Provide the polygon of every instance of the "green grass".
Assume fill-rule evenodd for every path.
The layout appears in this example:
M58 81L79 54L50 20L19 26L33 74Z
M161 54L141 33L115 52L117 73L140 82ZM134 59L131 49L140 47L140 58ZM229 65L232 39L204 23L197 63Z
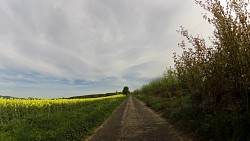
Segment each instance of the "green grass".
M151 95L137 95L136 97L145 102L146 105L159 112L162 113L163 117L167 118L173 123L177 125L185 132L193 132L198 136L205 141L211 141L209 140L219 141L223 140L234 141L250 141L250 115L244 115L241 113L230 113L232 114L224 113L209 113L203 109L194 109L191 105L191 98L189 95L180 97L181 98L174 97L168 98L158 97ZM238 115L241 114L241 116Z
M0 113L1 111L0 120L1 118L0 127L0 140L7 141L63 141L67 141L80 140L91 134L114 110L114 109L124 101L125 96L113 97L104 99L95 99L87 101L75 102L69 102L72 100L67 100L67 103L59 104L52 103L50 106L51 109L47 112L46 109L50 109L45 104L42 106L29 106L25 108L21 106L17 107L3 106L3 101L0 105L1 106ZM21 108L24 113L22 115L14 113L10 113L9 110L15 111L15 108Z
M174 121L176 121L183 117L184 116L182 112L190 108L190 98L189 96L185 96L180 98L175 97L167 98L159 97L144 95L137 95L137 98L141 99L143 101L150 107L156 111L158 111L162 113L163 115L164 116Z

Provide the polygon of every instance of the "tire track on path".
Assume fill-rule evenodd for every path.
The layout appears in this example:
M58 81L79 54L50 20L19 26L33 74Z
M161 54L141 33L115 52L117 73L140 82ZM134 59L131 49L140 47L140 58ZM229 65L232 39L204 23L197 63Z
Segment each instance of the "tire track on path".
M135 98L130 96L126 101L122 103L119 107L105 123L101 127L97 129L93 135L86 139L88 141L191 141L192 139L187 138L176 130L171 125L145 105L144 103Z

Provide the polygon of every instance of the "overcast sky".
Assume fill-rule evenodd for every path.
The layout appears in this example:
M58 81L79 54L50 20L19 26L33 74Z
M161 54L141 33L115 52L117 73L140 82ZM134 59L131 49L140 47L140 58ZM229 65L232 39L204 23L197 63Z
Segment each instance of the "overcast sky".
M132 90L138 88L149 81L149 80L162 74L168 66L173 66L172 52L181 52L177 45L183 39L176 31L182 25L189 29L191 33L201 34L203 36L211 35L211 25L208 25L202 18L203 10L191 0L79 0L0 0L0 95L8 95L18 97L38 97L42 98L63 97L96 93L102 93L120 91L126 84Z

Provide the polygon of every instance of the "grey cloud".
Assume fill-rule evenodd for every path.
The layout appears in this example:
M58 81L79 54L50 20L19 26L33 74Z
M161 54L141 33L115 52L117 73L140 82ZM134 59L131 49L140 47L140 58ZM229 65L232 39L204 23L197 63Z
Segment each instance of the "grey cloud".
M71 1L61 0L51 1L47 0L35 1L31 0L21 1L2 1L1 0L0 11L0 46L1 50L0 55L0 70L7 70L5 71L0 71L0 86L3 86L9 93L14 95L17 90L11 90L13 84L21 86L27 85L28 82L37 82L33 85L29 84L30 92L21 88L18 94L22 95L26 92L32 95L32 91L38 95L48 93L55 93L55 96L59 96L62 91L58 90L63 87L65 93L61 95L81 94L80 90L85 93L90 92L113 91L125 85L130 85L133 89L141 85L149 80L153 77L162 73L168 65L173 65L172 58L172 52L179 51L177 48L177 42L181 40L176 31L180 25L186 25L201 27L198 15L192 0L185 1L177 0L166 1L162 0L119 1L115 0L77 0ZM194 15L194 10L196 15L190 21L188 16ZM48 91L42 91L43 88L48 88ZM29 75L24 75L28 72L33 72ZM14 74L19 77L10 77ZM199 28L192 31L200 30ZM204 28L204 32L208 32Z

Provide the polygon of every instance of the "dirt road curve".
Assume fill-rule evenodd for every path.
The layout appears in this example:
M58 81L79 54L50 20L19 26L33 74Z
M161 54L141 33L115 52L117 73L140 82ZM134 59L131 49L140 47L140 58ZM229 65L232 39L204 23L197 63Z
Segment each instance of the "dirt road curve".
M185 141L192 140L182 136L170 125L163 119L155 113L150 109L142 102L133 97L129 97L113 114L110 119L107 120L100 128L96 130L95 134L85 140L94 141Z

